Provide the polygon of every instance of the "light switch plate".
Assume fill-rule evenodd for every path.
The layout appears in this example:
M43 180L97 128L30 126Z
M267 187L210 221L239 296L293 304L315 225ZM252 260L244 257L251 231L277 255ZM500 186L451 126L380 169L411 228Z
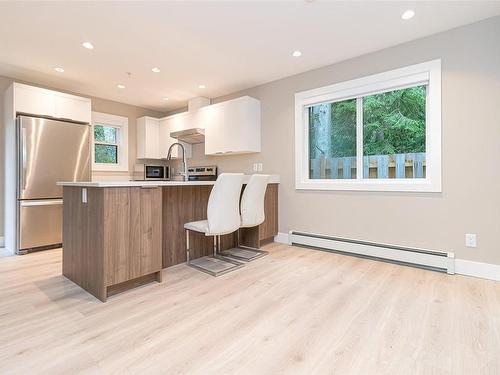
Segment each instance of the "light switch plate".
M253 171L256 172L258 171L258 163L253 163Z
M474 248L477 247L477 238L476 234L472 234L468 233L465 236L465 243L466 247Z
M261 172L263 171L263 163L258 163L258 171Z

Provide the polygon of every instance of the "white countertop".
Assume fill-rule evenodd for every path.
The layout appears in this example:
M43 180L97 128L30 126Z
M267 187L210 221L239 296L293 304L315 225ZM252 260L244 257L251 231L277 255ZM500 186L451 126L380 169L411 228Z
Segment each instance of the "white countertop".
M149 186L147 187L156 186L178 186L201 185L213 185L215 181L149 181L125 181L92 181L70 182L57 182L57 185L62 186L92 187L134 187ZM280 183L280 175L270 175L269 183ZM247 183L251 175L244 175L244 183Z

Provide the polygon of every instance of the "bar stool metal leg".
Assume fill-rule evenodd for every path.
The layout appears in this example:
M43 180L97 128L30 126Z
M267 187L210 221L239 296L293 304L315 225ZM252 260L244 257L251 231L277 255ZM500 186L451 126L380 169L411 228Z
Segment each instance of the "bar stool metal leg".
M187 264L191 267L209 274L213 276L219 276L237 269L243 267L244 263L239 262L235 260L220 256L219 252L220 240L220 236L214 236L213 243L213 255L194 259L190 259L189 242L189 229L187 232L187 257L188 261Z
M247 262L255 260L264 256L268 254L268 252L255 248L243 245L241 245L240 240L240 233L238 229L237 234L237 242L236 247L226 250L222 251L220 254L226 258L231 258L236 260L243 261Z

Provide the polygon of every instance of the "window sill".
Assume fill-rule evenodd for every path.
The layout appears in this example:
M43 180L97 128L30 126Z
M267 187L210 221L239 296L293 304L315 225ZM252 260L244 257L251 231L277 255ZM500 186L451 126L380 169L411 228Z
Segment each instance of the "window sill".
M94 163L92 167L92 171L108 171L125 172L129 172L128 166L120 165L110 165L104 164Z
M429 180L423 179L405 180L399 181L392 179L382 179L370 181L364 180L352 180L348 181L344 180L334 180L317 179L313 180L296 181L296 190L318 190L341 191L363 191L386 192L400 192L433 193L442 193L441 183L433 183Z

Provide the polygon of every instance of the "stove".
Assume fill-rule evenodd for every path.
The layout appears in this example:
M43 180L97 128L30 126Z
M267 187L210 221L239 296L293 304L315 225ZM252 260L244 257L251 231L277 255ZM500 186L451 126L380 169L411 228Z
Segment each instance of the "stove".
M217 166L195 166L193 167L188 167L188 177L189 181L215 181L217 178Z

